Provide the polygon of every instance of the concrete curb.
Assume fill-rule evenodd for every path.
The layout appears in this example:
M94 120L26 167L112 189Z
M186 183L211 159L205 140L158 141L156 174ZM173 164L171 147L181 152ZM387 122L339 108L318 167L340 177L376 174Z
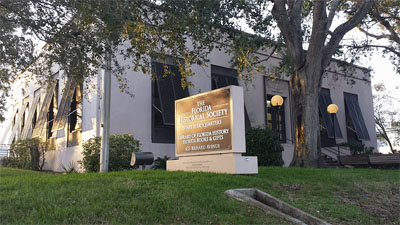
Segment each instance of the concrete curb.
M226 191L225 190L225 194L232 198L261 208L266 211L271 212L279 216L287 219L292 222L296 224L307 224L326 225L330 225L329 223L299 209L276 198L268 194L257 189L231 189Z

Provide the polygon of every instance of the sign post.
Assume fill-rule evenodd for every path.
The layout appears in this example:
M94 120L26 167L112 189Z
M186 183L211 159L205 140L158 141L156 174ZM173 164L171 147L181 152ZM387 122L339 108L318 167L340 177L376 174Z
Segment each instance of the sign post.
M251 174L258 173L257 157L251 156L241 156L241 154L246 152L244 116L244 109L243 88L236 86L229 86L223 88L192 96L175 101L175 153L179 160L171 160L167 161L167 170L200 171L237 174Z

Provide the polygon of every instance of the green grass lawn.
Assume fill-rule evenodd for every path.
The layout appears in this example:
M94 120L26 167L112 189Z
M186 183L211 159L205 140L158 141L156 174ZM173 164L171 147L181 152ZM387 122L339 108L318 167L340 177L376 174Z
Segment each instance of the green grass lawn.
M400 201L400 170L344 169L320 169L261 167L258 175L229 175L209 173L170 172L162 171L134 171L112 172L104 174L53 174L6 168L0 168L0 224L90 224L97 223L120 224L177 224L283 224L288 222L269 213L229 198L223 194L225 190L235 188L258 188L303 210L334 224L395 224L399 223Z

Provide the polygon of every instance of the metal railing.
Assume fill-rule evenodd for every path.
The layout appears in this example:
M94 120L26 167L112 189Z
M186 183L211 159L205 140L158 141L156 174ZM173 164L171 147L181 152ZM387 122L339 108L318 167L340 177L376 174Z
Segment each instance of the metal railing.
M7 157L9 156L9 152L10 146L9 144L0 144L0 157Z

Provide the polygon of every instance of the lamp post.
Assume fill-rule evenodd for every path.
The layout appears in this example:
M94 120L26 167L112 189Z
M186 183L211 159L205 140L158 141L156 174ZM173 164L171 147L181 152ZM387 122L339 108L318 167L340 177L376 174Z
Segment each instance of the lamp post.
M277 107L278 110L277 111L278 122L277 127L277 132L279 143L280 141L280 108L283 104L284 100L283 99L280 95L276 95L271 98L271 104L273 107Z
M331 116L333 127L334 141L336 146L336 137L335 126L335 122L334 117L335 115L338 111L338 106L335 104L331 104L327 106L327 111ZM338 147L337 156L338 166L340 169L340 151L339 146L336 147Z

